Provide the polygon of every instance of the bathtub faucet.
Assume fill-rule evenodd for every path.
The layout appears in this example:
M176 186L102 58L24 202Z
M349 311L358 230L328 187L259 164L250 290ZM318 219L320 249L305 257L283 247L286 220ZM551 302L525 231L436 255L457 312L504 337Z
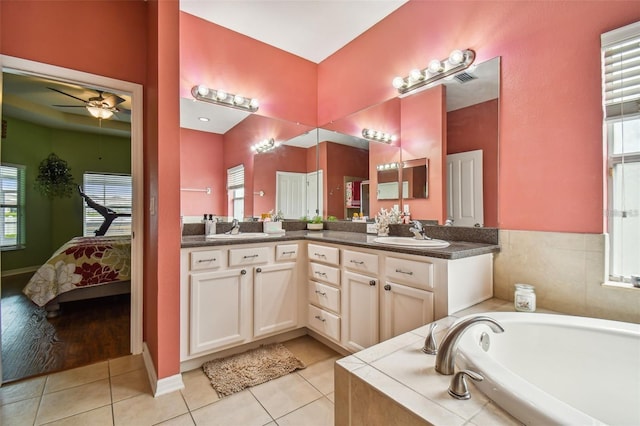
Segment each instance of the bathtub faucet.
M445 375L450 375L454 374L455 356L458 342L464 332L469 328L477 324L486 324L496 333L500 333L504 332L504 328L496 321L489 317L480 315L465 319L453 325L448 331L442 341L436 357L435 366L435 370L439 373Z

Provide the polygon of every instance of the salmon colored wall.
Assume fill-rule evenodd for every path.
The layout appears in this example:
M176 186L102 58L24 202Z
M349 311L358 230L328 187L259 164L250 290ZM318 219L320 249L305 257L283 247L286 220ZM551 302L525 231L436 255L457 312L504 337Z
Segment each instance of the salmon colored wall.
M446 87L441 85L405 98L401 98L401 129L402 139L401 143L402 151L401 157L403 161L422 158L428 158L428 199L416 199L408 201L412 217L419 219L437 220L442 225L446 219L446 179L445 181L447 139L446 130Z
M483 184L484 206L484 226L496 227L498 223L497 213L498 195L498 100L493 100L447 113L447 155L481 149L483 153Z
M421 1L411 0L361 36L318 66L318 122L327 122L396 96L391 81L394 76L405 75L413 68L424 68L431 58L445 59L453 48L472 48L477 52L477 63L498 56L502 57L502 77L500 115L500 161L499 226L508 229L601 233L603 229L602 115L600 77L600 33L640 20L640 9L637 2L539 2L529 1L507 2L479 1L475 2ZM373 66L371 58L384 57Z
M223 139L222 135L182 128L180 128L180 182L181 190L180 194L181 215L199 216L203 214L226 215L226 205L227 195L225 189L226 170L223 163ZM185 191L181 189L204 189L208 187L212 189L211 193Z
M350 147L345 145L331 142L323 142L326 144L327 154L326 179L327 183L326 190L326 195L327 203L325 207L326 216L334 216L340 219L345 219L345 210L346 202L344 177L358 177L365 181L368 177L368 150Z
M373 218L381 208L390 209L395 205L400 205L399 200L377 200L377 186L378 182L377 175L377 165L395 162L400 162L400 140L391 144L375 143L369 143L369 169L370 191L370 214Z
M254 171L253 180L254 184L253 207L254 215L258 216L262 214L276 209L276 172L281 171L299 173L306 173L307 169L306 165L307 149L298 147L288 146L281 146L272 151L254 156ZM265 195L261 197L255 194L260 191L264 191Z
M232 93L257 98L260 103L259 114L266 116L302 123L315 127L317 122L317 68L316 64L253 39L186 13L180 13L181 24L180 29L180 97L191 99L191 88L195 85L204 84L214 88L220 88Z

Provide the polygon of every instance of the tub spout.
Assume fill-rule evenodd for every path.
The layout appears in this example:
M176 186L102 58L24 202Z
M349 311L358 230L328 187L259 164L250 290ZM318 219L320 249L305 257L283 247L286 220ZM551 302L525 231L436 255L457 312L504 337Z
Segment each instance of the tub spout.
M463 320L453 325L448 331L442 341L439 348L435 363L435 370L439 373L445 375L450 375L454 374L455 355L457 350L457 345L460 338L465 331L472 326L478 324L486 324L496 333L501 333L505 330L498 322L491 318L486 316L475 316Z

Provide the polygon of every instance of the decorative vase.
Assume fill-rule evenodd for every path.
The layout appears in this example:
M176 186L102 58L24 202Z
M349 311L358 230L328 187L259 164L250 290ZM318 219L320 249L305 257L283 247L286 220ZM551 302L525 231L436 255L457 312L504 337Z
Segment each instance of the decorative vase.
M324 223L307 223L307 229L310 230L323 230Z

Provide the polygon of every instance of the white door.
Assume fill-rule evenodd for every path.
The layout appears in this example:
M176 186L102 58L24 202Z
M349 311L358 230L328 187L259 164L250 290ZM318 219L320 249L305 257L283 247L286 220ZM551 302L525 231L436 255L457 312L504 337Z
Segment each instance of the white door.
M310 218L316 215L323 215L323 170L319 170L316 172L307 173L307 195L306 216Z
M256 267L254 274L254 337L262 336L268 334L293 328L297 326L297 287L295 277L295 263L280 264Z
M285 219L299 219L306 215L306 194L307 190L306 186L307 177L307 173L297 173L276 171L276 212L281 211Z
M414 329L434 321L434 317L433 292L416 289L408 286L396 284L391 282L386 282L384 286L383 299L381 337L385 340Z
M342 284L343 288L342 311L342 344L352 351L359 351L376 344L379 342L378 325L379 300L378 289L378 280L374 278L344 270Z
M483 226L484 222L483 211L483 179L482 150L475 150L462 153L447 155L447 215L449 219L453 219L455 226Z

